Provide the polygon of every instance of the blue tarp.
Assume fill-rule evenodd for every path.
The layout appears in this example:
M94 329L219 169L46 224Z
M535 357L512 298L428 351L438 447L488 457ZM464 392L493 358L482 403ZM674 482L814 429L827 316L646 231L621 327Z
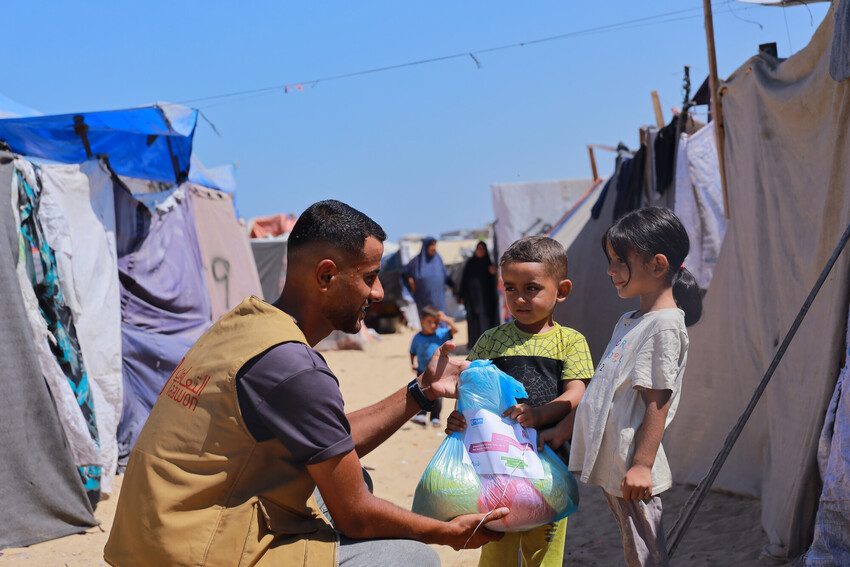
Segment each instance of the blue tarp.
M88 159L79 124L84 124L91 155L107 155L111 167L117 174L135 178L169 182L182 182L188 177L193 138L198 112L190 108L173 104L159 103L152 106L132 109L72 114L0 119L0 140L6 142L15 153L65 163L81 163Z

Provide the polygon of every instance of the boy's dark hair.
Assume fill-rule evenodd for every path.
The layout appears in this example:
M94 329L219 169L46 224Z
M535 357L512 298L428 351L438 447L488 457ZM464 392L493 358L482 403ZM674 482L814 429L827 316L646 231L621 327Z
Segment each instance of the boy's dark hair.
M555 279L560 281L568 278L568 263L566 251L560 243L546 236L529 236L516 241L502 254L499 264L501 268L510 263L540 263L544 265L548 274Z
M606 244L625 262L631 274L631 266L628 260L629 253L634 251L648 261L657 254L663 254L669 262L668 281L672 285L674 298L677 304L685 313L685 324L689 326L695 324L702 316L702 294L692 274L684 267L683 263L689 252L689 238L687 232L678 217L669 209L657 207L648 207L627 213L607 230L602 239L602 246L606 256L610 260Z
M287 246L289 254L312 244L324 244L332 246L350 257L362 258L364 242L371 236L382 242L386 240L386 233L376 222L363 213L346 204L336 200L324 200L313 204L304 211L298 219L289 235Z
M430 306L425 306L427 307L422 308L419 313L420 319L426 316L434 317L439 319L440 315L439 311L435 308Z

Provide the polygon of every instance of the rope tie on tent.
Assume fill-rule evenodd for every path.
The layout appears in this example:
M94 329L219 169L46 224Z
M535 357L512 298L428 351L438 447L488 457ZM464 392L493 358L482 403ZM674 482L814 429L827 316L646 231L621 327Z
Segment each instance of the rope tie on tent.
M825 281L850 238L850 223L844 232L802 306L771 363L757 387L749 403L728 435L720 451L715 458L709 471L696 487L688 499L667 536L669 543L668 554L671 558L682 540L699 508L751 415L795 335Z
M81 139L88 159L92 159L92 152L89 140L87 135L88 131L88 127L85 123L82 115L76 115L73 117L74 125L74 131Z

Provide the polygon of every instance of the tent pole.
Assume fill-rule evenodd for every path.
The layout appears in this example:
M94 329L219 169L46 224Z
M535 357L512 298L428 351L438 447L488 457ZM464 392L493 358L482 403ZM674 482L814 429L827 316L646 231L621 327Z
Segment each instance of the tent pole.
M724 137L725 131L722 110L722 105L717 67L711 0L703 0L704 22L707 45L709 68L709 85L711 96L711 111L712 117L715 122L715 132L721 183L723 193L724 211L726 220L730 218L730 209L725 164Z
M769 383L803 321L835 264L850 239L850 224L848 224L818 278L810 291L796 317L775 354L771 363L755 390L748 404L736 423L728 434L721 449L716 456L708 472L691 494L681 510L673 526L667 534L668 546L668 555L672 557L716 478Z
M595 153L594 149L592 145L587 146L589 156L592 173L593 179L595 181L599 179L597 166L595 157Z
M657 90L651 91L651 95L655 116L656 124L659 129L665 127L662 108L659 95Z

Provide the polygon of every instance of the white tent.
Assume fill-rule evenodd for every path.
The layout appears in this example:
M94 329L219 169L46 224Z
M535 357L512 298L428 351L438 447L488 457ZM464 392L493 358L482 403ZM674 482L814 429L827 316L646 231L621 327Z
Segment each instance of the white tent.
M850 218L850 144L846 143L850 122L850 83L833 81L829 73L834 21L831 10L807 47L783 62L761 53L743 64L724 84L725 146L731 219L706 300L703 320L690 330L689 360L677 417L664 439L676 480L699 482L747 402ZM843 252L716 481L715 488L762 498L762 525L770 541L767 554L793 558L806 550L811 540L820 489L815 456L827 403L834 389L844 348L850 269L850 252Z

